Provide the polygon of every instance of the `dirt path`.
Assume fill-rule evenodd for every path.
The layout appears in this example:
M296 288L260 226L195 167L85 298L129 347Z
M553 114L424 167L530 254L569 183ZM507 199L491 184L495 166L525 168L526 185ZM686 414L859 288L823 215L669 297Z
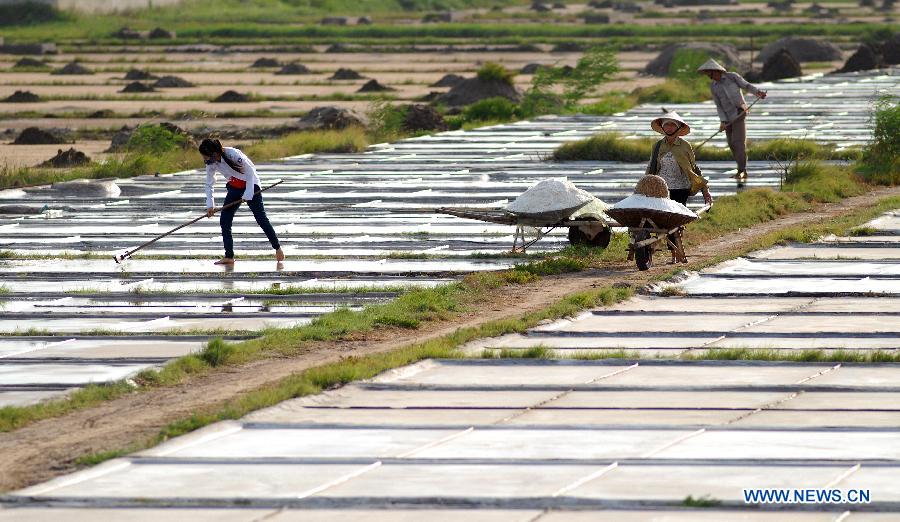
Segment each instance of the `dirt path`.
M594 286L604 286L619 282L641 287L666 267L655 268L647 272L637 272L630 263L604 269L546 278L533 284L501 289L495 292L479 307L451 321L436 323L415 331L396 330L373 332L353 341L311 344L301 355L288 359L267 359L239 367L225 369L193 380L188 384L133 394L59 418L44 420L13 432L0 434L0 490L11 490L38 483L73 470L75 459L85 455L127 447L137 442L151 440L167 424L196 412L213 411L229 399L310 367L337 360L342 356L370 354L394 349L448 334L461 327L472 327L492 320L515 317L527 312L543 309L567 295ZM690 268L712 257L739 249L769 232L804 223L819 223L871 204L884 197L900 195L900 187L881 189L834 204L822 205L814 211L794 214L732 234L689 250Z

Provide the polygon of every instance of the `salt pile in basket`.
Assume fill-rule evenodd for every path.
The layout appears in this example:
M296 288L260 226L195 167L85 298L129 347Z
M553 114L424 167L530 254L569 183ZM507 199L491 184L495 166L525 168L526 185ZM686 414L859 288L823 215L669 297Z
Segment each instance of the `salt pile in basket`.
M609 206L596 198L591 194L577 187L566 179L547 179L539 182L527 190L506 207L506 210L519 216L528 217L547 217L550 221L565 219L583 207L590 207L592 212L601 212Z
M626 226L639 227L642 217L649 217L659 226L670 228L688 223L698 218L696 214L685 206L668 198L669 193L667 184L663 178L653 175L648 175L641 178L635 188L635 193L620 201L610 208L607 213L621 224Z

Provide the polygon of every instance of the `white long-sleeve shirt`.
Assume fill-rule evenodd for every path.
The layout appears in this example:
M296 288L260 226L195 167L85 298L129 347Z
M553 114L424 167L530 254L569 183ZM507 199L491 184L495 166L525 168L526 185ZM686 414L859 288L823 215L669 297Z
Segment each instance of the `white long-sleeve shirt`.
M758 88L748 82L739 74L732 72L724 72L720 80L711 82L710 88L713 99L716 105L719 118L723 122L731 122L739 116L745 104L742 89L746 90L752 94L759 94Z
M223 160L206 166L206 202L207 208L215 208L214 195L214 185L216 181L216 172L220 173L229 178L233 177L244 181L246 185L242 198L248 201L253 199L255 191L254 187L260 184L260 179L256 172L255 165L243 152L238 149L230 147L223 147L224 154L241 168L244 172L239 172L233 169Z

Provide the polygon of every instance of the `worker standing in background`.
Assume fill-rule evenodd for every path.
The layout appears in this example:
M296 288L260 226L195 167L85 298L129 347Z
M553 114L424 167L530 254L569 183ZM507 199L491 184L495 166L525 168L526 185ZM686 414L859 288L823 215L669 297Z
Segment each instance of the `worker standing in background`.
M745 90L761 99L765 99L767 94L748 82L738 73L726 71L724 67L713 59L710 59L698 68L698 72L704 73L712 80L710 88L717 110L720 121L720 131L725 130L729 147L737 164L737 172L733 177L742 182L748 177L747 169L746 119L748 107L744 99L742 90Z

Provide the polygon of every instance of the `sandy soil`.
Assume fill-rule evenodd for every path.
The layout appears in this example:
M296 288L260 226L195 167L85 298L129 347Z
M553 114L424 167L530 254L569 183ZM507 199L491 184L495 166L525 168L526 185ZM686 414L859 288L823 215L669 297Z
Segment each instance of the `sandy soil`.
M383 352L448 334L462 327L472 327L493 320L519 316L524 313L545 308L566 295L592 287L618 283L640 287L667 267L654 268L647 272L636 272L631 265L622 264L602 270L545 278L534 284L496 290L486 301L455 320L436 323L415 331L385 329L356 337L352 341L310 344L301 355L289 359L263 360L239 367L226 369L195 379L183 385L134 394L59 418L42 421L10 433L0 433L0 490L11 490L38 483L73 470L75 460L82 456L123 448L135 443L152 440L163 426L196 413L214 411L227 400L313 366L337 360L342 357ZM900 194L900 187L881 189L834 204L822 205L813 211L790 215L704 244L689 253L691 263L688 269L707 259L748 246L757 238L780 228L824 221L874 203L881 198ZM509 302L518 303L515 310L510 309Z
M110 141L79 141L73 144L49 145L13 145L6 143L0 144L0 162L13 166L34 166L55 156L59 149L68 149L73 147L84 153L93 160L99 160L108 156L103 152L110 147Z
M471 77L484 62L497 61L516 72L528 63L574 65L581 53L550 53L550 45L543 45L544 52L506 53L467 52L369 53L321 53L325 46L318 46L319 53L295 53L269 52L263 48L239 53L160 53L157 48L122 47L123 52L67 53L45 57L54 68L78 58L87 66L101 72L83 76L55 76L47 72L11 72L7 70L19 57L0 56L0 99L18 90L28 90L46 98L63 97L68 99L22 104L0 103L0 131L10 129L17 131L29 126L108 130L149 121L136 118L46 118L42 116L110 110L123 117L143 111L161 111L169 115L199 111L204 119L177 122L188 128L224 126L233 128L274 127L287 122L286 114L304 112L323 105L335 105L365 112L372 106L370 100L336 101L311 99L331 95L353 95L370 77L397 90L386 94L400 102L410 103L431 92L449 89L428 87L448 72ZM163 89L153 93L118 93L125 84L124 71L134 66L158 74L175 74L195 84L193 88ZM628 91L657 83L663 80L638 76L639 72L656 52L620 52L618 58L623 71L616 80L603 85L599 92ZM276 58L282 63L297 62L307 65L315 74L292 76L276 75L274 69L254 69L249 66L260 57ZM189 98L213 98L230 89L263 97L305 97L309 99L287 101L263 100L246 103L214 103ZM0 160L15 164L33 164L51 157L55 149L36 149L32 152L1 147ZM351 81L328 81L333 71L341 67L355 69L368 79ZM274 117L222 118L225 113L258 111L270 110ZM518 74L515 80L521 91L530 87L531 75ZM95 143L78 142L77 147L96 157L99 151ZM4 114L37 112L34 118L2 119ZM108 100L91 99L97 97L112 98Z
M178 126L187 129L216 126L232 128L277 127L295 121L297 118L275 117L268 118L263 117L220 119L209 117L186 120L173 120ZM147 122L146 118L124 118L92 119L85 118L81 119L64 119L69 128L100 130L117 130L124 126L134 126ZM41 118L39 119L18 119L6 120L2 122L2 127L14 130L16 134L26 127L59 128L59 120L51 118Z

